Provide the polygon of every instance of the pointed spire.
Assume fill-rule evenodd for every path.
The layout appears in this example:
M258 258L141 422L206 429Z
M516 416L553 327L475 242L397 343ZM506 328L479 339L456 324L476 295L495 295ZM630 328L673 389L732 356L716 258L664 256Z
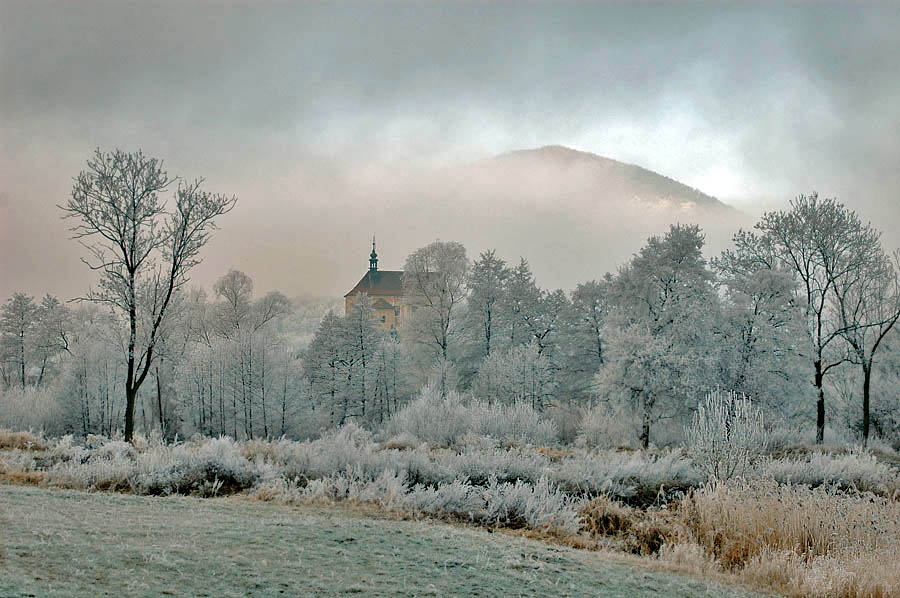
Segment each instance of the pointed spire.
M377 271L377 262L378 262L376 250L375 240L375 236L373 233L372 247L372 251L370 255L370 264L369 269L371 273Z

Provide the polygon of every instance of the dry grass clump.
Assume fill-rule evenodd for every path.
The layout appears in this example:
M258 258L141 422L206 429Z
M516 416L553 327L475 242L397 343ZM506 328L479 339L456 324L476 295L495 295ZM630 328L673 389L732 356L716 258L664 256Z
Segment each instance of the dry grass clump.
M606 496L600 496L583 505L580 512L582 530L595 537L607 537L616 539L624 551L640 555L658 555L664 545L674 543L679 536L673 514L667 509L638 509L625 505Z
M0 450L45 450L47 446L43 439L29 432L13 432L6 429L0 428Z
M29 468L23 468L17 465L11 465L2 457L0 457L0 481L4 481L18 484L31 485L39 485L46 481L47 474L43 471L35 471Z
M711 485L694 492L682 501L677 512L685 536L681 541L697 544L724 569L738 573L753 582L767 585L795 596L824 596L846 598L882 598L900 596L900 568L895 557L900 553L900 502L864 492L846 493L833 488L784 485L769 480L725 485Z
M583 505L581 512L583 522L582 529L592 535L597 536L618 536L629 532L637 521L636 510L620 503L605 496L600 496Z
M379 446L379 450L409 450L414 449L421 445L420 441L409 433L401 432L401 433L392 437L385 441Z

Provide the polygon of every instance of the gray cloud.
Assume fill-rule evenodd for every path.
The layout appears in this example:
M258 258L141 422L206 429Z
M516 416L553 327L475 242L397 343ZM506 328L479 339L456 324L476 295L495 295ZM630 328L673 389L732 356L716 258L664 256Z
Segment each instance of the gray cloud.
M402 211L408 190L385 183L395 173L469 161L511 149L559 143L645 166L754 211L750 202L782 201L811 189L840 198L888 230L888 241L899 245L900 190L900 4L782 4L438 3L153 3L111 2L0 2L0 194L1 296L16 288L73 295L83 289L85 275L55 205L64 202L74 177L94 147L137 147L166 159L173 173L207 177L210 188L240 194L241 203L212 244L196 280L205 284L230 265L247 269L261 288L278 287L290 292L335 292L354 271L361 232L374 228L410 241L391 247L398 265L415 244L438 235L427 227L438 207ZM507 247L510 254L536 254L522 235L510 230L482 243ZM616 254L627 256L642 243L637 239Z

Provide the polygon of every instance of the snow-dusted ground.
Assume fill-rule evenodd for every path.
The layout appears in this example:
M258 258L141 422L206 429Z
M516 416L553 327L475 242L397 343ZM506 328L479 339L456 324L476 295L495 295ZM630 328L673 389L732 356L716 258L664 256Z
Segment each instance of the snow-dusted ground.
M338 595L358 593L368 596L577 596L643 597L750 596L746 591L607 560L597 554L559 547L505 534L432 522L395 521L369 517L344 507L324 505L288 507L230 499L163 498L41 489L0 484L0 536L4 550L0 562L0 596L153 596Z

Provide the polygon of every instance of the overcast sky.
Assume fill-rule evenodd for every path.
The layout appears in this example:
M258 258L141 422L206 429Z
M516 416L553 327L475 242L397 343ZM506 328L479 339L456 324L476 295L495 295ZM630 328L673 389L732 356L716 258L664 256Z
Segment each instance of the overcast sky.
M648 167L751 212L814 189L856 208L897 242L900 225L900 3L701 4L459 3L358 4L230 2L0 2L0 298L16 290L72 296L86 289L88 277L56 205L66 202L73 179L95 147L137 149L165 159L171 174L206 177L208 189L238 194L239 208L224 218L196 280L205 285L230 266L245 269L263 290L276 287L288 293L335 293L349 286L346 245L366 245L350 234L367 226L343 227L325 207L332 199L371 214L382 199L377 196L332 197L348 180L379 169L421 169L474 160L513 149L560 144ZM390 265L400 266L410 247L396 241ZM384 220L376 225L385 238L405 236ZM526 255L541 248L512 248ZM420 231L416 239L441 236ZM306 274L301 265L321 264Z

